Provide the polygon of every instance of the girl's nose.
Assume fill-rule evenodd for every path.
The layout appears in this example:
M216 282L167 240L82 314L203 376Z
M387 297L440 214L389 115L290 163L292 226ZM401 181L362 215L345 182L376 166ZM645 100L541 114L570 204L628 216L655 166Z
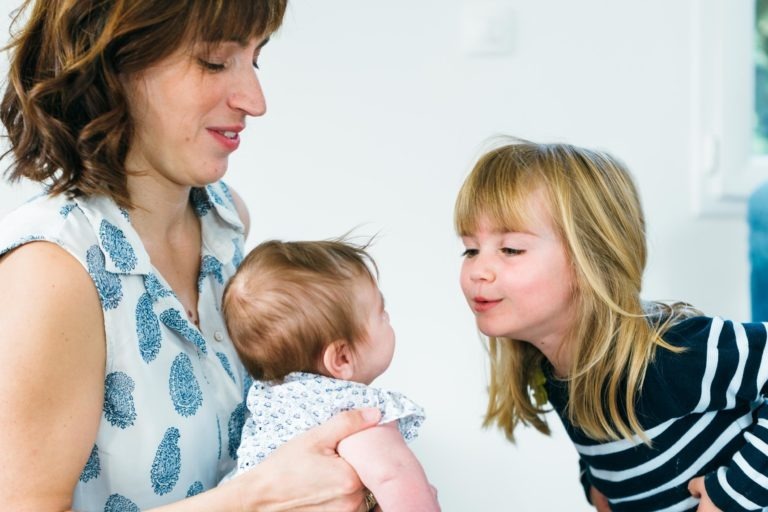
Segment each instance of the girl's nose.
M266 111L266 104L264 95L255 69L249 67L240 72L229 96L229 104L231 108L241 111L247 115L257 117L263 115Z
M495 278L495 271L488 261L479 255L472 259L472 264L470 268L469 275L470 279L476 282L481 281L492 282Z

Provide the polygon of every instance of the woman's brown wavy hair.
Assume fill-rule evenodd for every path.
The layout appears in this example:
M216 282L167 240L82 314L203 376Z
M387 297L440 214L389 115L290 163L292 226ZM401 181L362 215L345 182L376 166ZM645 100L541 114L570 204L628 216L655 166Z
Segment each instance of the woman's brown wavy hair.
M66 193L74 196L107 195L124 207L131 207L126 181L125 158L132 141L133 128L124 88L125 76L142 71L163 59L185 44L231 41L245 42L256 36L267 36L280 26L288 0L26 0L13 17L11 41L6 49L10 52L10 70L0 109L0 118L7 131L11 147L2 157L12 156L13 161L5 174L11 182L25 178L44 184L51 195Z

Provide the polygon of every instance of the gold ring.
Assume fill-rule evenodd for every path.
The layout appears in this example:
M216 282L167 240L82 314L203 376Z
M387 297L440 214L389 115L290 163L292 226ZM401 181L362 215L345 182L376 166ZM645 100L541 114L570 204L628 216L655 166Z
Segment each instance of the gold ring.
M377 505L377 501L375 497L372 492L368 491L365 494L365 498L366 510L370 511L374 509Z

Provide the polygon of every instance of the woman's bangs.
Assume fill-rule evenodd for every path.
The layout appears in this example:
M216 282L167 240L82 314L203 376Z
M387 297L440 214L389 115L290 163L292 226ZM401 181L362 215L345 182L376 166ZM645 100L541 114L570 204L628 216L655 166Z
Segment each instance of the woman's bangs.
M286 0L263 1L245 0L227 0L217 1L203 0L196 3L190 16L190 25L189 29L191 40L207 42L233 41L245 43L256 37L268 36L280 27L286 7Z

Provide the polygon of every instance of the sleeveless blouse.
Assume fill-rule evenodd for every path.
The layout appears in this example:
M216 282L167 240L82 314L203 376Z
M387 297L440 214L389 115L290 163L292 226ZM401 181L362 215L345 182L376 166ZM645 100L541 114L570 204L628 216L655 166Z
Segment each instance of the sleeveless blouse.
M224 285L242 259L244 230L226 185L221 182L192 190L190 198L201 223L202 243L200 270L198 280L200 329L187 319L186 311L160 273L153 266L127 212L105 197L72 198L40 196L14 210L0 220L0 255L26 243L42 240L58 244L78 260L88 272L98 292L103 311L106 345L103 411L95 443L74 492L74 509L83 511L132 512L181 500L215 486L221 477L233 469L245 415L244 394L252 382L246 376L227 333L220 308Z

